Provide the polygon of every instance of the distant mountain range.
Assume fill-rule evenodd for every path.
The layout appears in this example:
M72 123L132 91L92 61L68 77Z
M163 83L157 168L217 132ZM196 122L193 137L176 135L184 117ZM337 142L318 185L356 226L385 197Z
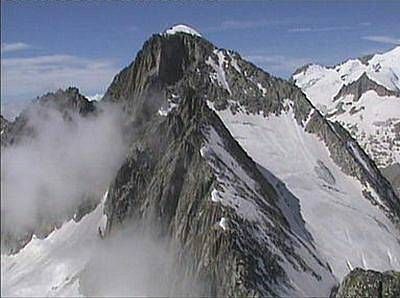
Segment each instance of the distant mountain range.
M297 70L291 79L301 88L316 107L331 121L337 121L346 128L359 143L366 152L375 162L392 182L396 190L399 191L400 183L400 45L383 54L370 55L356 59L351 59L332 67L327 67L319 65L308 65Z

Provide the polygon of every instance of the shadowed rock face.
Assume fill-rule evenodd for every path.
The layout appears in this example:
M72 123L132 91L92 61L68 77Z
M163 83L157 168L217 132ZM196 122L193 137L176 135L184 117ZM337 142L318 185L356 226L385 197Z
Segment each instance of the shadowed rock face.
M37 99L38 104L44 107L50 107L55 109L61 112L61 113L76 112L83 116L85 116L95 111L95 107L94 103L90 101L85 97L79 93L79 89L74 87L70 87L65 90L60 89L53 93L49 93Z
M329 122L316 110L301 91L291 83L271 76L231 51L217 49L207 41L198 37L180 33L172 35L155 35L144 44L135 61L117 75L104 96L104 100L122 103L131 116L136 132L128 158L120 170L110 189L106 204L106 212L108 219L108 234L119 226L132 221L139 225L149 221L156 225L161 236L169 235L179 243L191 257L192 265L187 267L188 274L208 281L209 287L205 290L205 294L226 296L231 295L277 295L276 284L287 285L286 273L278 262L279 258L270 251L266 240L258 241L255 236L262 230L268 231L281 251L302 264L304 270L319 278L299 257L291 245L291 237L280 229L262 228L258 225L247 221L228 208L214 205L210 202L211 192L217 184L216 173L202 159L200 151L207 137L206 131L211 128L216 129L230 150L230 154L243 165L262 191L263 202L257 202L259 210L269 216L281 227L287 226L287 221L273 202L278 198L273 188L257 169L254 163L232 138L219 119L206 105L206 101L211 102L217 110L230 109L234 114L239 105L252 114L278 115L286 109L285 101L289 100L292 104L296 120L307 132L317 135L326 145L333 159L344 172L372 186L391 210L389 216L394 222L398 221L400 210L398 200L388 182L384 179L375 165L345 130L340 125ZM217 63L220 50L230 64L236 62L240 72L232 67L224 69L229 89L214 83L210 74L214 69L207 62L210 58ZM179 106L170 111L166 117L160 117L157 112L163 107L168 107L171 103ZM228 219L228 230L221 229L217 223L223 217ZM368 166L364 168L354 154L354 147ZM365 193L366 198L375 203L372 197ZM257 86L261 82L263 88Z
M354 140L339 124L333 124L324 118L312 105L302 92L292 83L272 76L241 58L239 54L230 51L218 49L206 40L196 36L180 33L172 35L155 35L148 40L138 54L136 60L116 76L104 96L104 100L123 103L126 109L131 113L136 125L151 121L161 106L165 106L172 102L178 102L184 91L189 87L194 88L197 98L212 102L217 110L229 108L234 112L238 105L244 107L248 113L257 114L280 114L285 108L284 100L291 100L296 119L301 126L304 121L310 117L305 130L318 136L327 146L333 159L341 168L343 172L357 178L363 183L368 182L388 205L391 212L390 216L395 222L399 222L400 208L398 200L392 188L375 165ZM213 70L207 62L210 57L218 64L218 56L221 51L231 65L235 61L241 72L232 67L224 68L229 90L213 83L209 75ZM360 162L355 156L352 147L356 148L369 169L361 166ZM371 196L365 195L370 200ZM260 82L263 88L259 88Z
M398 195L399 197L400 193L400 164L396 163L383 169L382 170L383 175L389 180L394 188Z
M347 275L337 289L334 290L331 295L332 298L352 298L361 297L394 298L400 296L400 272L388 271L382 273L371 270L365 270L358 268L356 268Z
M347 85L343 86L333 100L335 101L347 95L354 95L353 100L358 101L362 95L366 92L370 90L374 90L379 96L395 96L400 97L400 92L393 91L388 89L383 86L378 84L374 81L369 78L365 72L357 80Z
M72 120L72 114L76 113L82 116L86 116L97 113L95 104L79 93L79 89L71 87L64 90L60 89L53 93L48 93L36 99L24 110L21 113L13 122L3 122L4 121L2 116L2 128L4 123L6 124L4 131L1 136L1 145L4 146L16 144L26 137L33 137L35 134L35 128L29 125L29 114L33 109L38 110L43 110L43 117L45 117L46 109L55 110L61 113L65 121L66 120Z
M1 140L1 144L5 143L7 139L8 132L10 127L10 122L1 115L0 116L0 124Z
M288 233L290 228L286 219L277 205L278 195L272 186L259 171L254 163L232 137L215 113L208 108L205 102L195 97L195 92L189 89L177 110L171 112L166 118L156 119L142 131L137 140L131 144L131 153L119 172L109 191L106 207L106 212L108 219L108 233L112 233L119 226L132 221L138 225L149 223L155 227L161 237L170 236L180 244L184 253L178 257L178 262L186 264L187 275L204 282L204 295L221 296L231 296L278 295L277 284L282 287L288 283L285 272L279 263L280 257L271 250L262 235L261 229L273 239L273 245L295 262L299 262L302 269L318 276L296 253L293 241ZM262 200L256 199L255 194L250 193L246 200L255 204L260 213L261 221L252 221L240 215L231 207L215 203L211 199L213 189L218 188L216 173L201 154L201 149L206 141L209 130L215 130L221 138L224 147L255 183L258 195ZM235 171L216 156L212 163L222 173ZM226 218L226 227L222 228L219 224L221 218ZM232 183L242 184L238 176ZM269 224L270 220L274 222L274 227ZM242 189L244 194L249 190Z

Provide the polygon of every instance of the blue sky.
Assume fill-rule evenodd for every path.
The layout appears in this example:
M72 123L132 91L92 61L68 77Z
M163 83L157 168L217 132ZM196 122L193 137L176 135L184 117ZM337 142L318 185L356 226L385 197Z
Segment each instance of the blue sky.
M298 1L222 2L191 2L175 1L171 2L119 1L1 1L2 65L1 101L14 101L33 98L47 91L74 85L80 88L83 93L90 96L103 93L116 73L132 61L146 39L176 23L185 23L191 25L217 46L236 50L244 56L274 75L288 77L297 67L310 62L326 64L335 64L348 58L390 49L400 42L400 1L362 1L350 2L316 1L302 2Z

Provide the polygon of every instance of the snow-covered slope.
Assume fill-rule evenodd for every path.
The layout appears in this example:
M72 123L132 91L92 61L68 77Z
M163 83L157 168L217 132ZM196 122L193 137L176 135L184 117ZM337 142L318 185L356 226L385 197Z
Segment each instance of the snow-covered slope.
M336 277L340 279L354 267L359 267L379 270L400 269L400 233L396 226L388 219L384 213L365 199L364 193L368 192L380 203L379 197L368 182L358 180L343 172L343 170L332 157L333 153L322 140L315 135L308 132L308 123L316 112L312 109L301 125L294 115L293 105L297 103L295 99L282 100L284 106L281 114L266 114L261 111L252 112L237 102L245 102L241 96L246 96L252 89L244 89L245 95L235 95L232 90L238 78L231 75L236 74L256 87L261 93L257 100L268 102L269 83L250 75L246 71L240 72L230 64L229 52L214 50L220 63L209 64L210 58L205 62L213 67L209 77L213 84L228 91L230 99L225 109L218 108L216 111L237 141L258 164L280 180L284 182L289 191L297 197L300 203L301 213L321 255L326 258ZM362 111L365 126L381 115L384 119L395 118L400 111L396 97L384 97L385 103ZM356 148L349 144L349 149L357 161L374 176L373 171ZM359 62L349 62L342 70L343 74L348 71L347 81L352 80L350 71ZM384 66L383 57L398 55L400 47L386 55L378 56L370 61L380 61ZM362 96L356 104L362 104L374 94L370 91ZM213 80L213 71L219 73L218 77L224 78L222 85L219 80ZM340 81L332 78L324 87L332 87L331 82ZM243 63L239 63L239 67L243 68ZM328 73L337 71L328 69ZM343 83L337 85L337 91ZM218 72L215 65L219 65ZM331 93L335 95L336 89ZM399 83L394 80L394 85ZM210 106L214 105L210 100Z
M349 130L368 154L373 158L377 165L383 168L400 162L400 45L388 52L358 59L352 59L333 67L326 67L319 65L310 65L298 70L293 76L295 82L313 103L317 107L333 121L338 121Z
M103 207L101 203L96 209L84 217L78 222L71 220L63 224L60 228L55 230L43 240L35 237L21 250L17 254L11 255L1 255L1 295L4 297L16 296L29 297L57 297L62 296L77 297L81 296L79 289L79 275L85 268L96 248L96 244L100 239L98 230L104 224Z
M293 78L297 86L301 88L317 107L324 111L331 108L336 105L332 101L342 87L356 81L364 72L372 80L390 90L395 91L400 91L400 46L399 46L386 53L373 55L372 57L357 59L350 59L343 63L332 67L328 67L316 64L307 65L294 73Z
M353 268L358 267L380 270L393 269L400 269L400 257L399 232L396 228L381 211L367 201L363 196L362 191L368 188L352 177L345 175L330 157L330 153L321 141L298 125L291 109L279 116L248 115L243 111L234 115L228 110L217 112L233 135L253 159L262 167L270 171L285 183L287 187L300 201L301 211L306 223L306 228L310 231L319 252L329 263L335 276L340 279Z

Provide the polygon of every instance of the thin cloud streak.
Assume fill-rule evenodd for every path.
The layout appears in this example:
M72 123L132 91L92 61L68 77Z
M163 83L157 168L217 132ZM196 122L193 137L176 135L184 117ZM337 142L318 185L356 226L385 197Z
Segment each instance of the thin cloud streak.
M31 46L25 43L21 42L16 42L18 43L1 43L1 51L2 53L19 51L29 49L31 48Z
M238 30L253 29L266 27L272 25L287 24L290 22L287 20L271 20L261 19L257 20L226 20L215 26L209 27L202 31L209 32L217 32L234 30Z
M351 25L335 26L315 27L300 27L292 28L288 29L288 32L292 33L313 32L321 32L338 31L342 31L353 30L357 29L361 27L367 27L371 25L371 23L369 22L363 22L356 25Z
M389 44L399 45L400 43L400 38L390 37L392 36L380 35L374 35L372 36L363 36L361 39L375 42Z
M288 32L294 33L309 32L323 32L334 31L351 30L355 28L356 27L346 26L330 26L328 27L322 27L318 28L304 27L294 28L288 29Z

